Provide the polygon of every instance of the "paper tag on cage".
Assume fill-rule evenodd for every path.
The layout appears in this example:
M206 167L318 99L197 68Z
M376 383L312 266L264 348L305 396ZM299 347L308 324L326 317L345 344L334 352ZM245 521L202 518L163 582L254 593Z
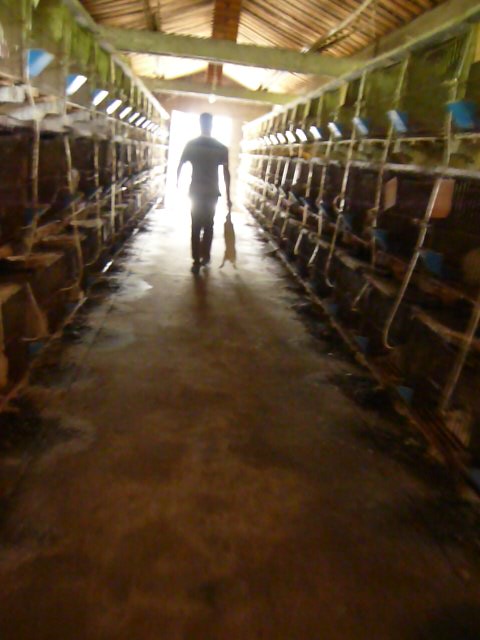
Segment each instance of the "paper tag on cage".
M394 177L385 183L384 188L384 200L383 207L385 211L395 206L397 201L398 183L398 178Z
M452 209L455 184L455 180L450 178L446 179L441 179L440 184L433 207L431 218L434 219L443 219L448 217Z

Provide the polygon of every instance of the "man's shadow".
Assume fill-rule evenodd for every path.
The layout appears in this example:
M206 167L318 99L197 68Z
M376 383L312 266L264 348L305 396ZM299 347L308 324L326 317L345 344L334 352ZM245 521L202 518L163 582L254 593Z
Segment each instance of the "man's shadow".
M194 299L195 303L194 308L199 318L203 319L207 317L210 309L209 305L208 294L210 272L209 268L202 268L199 274L193 274L193 283Z

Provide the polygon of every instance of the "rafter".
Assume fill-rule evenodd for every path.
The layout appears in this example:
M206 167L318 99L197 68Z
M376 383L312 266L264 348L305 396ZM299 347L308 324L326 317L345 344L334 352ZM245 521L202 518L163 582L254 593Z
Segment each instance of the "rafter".
M138 30L113 28L109 27L101 29L104 36L113 46L122 51L136 53L163 55L196 59L202 59L217 63L228 63L270 69L275 69L297 73L334 77L338 77L352 69L354 65L350 61L321 54L313 53L302 53L294 50L238 44L223 40L204 39L187 36L182 36Z
M464 28L466 24L480 21L480 3L476 0L448 0L419 16L408 24L381 38L373 45L360 52L355 56L355 60L361 60L365 61L375 56L379 58L400 55L405 51L421 46L425 46L442 37L448 37L455 34L458 30Z
M214 17L212 29L212 39L221 39L236 42L237 38L242 4L242 0L215 0L214 11ZM210 63L207 70L207 82L214 85L222 85L223 66L218 64Z
M214 86L207 83L201 83L189 80L169 80L142 78L143 81L153 93L195 94L210 95L230 99L267 104L288 104L295 100L295 96L290 94L276 93L264 91L255 91L240 87Z

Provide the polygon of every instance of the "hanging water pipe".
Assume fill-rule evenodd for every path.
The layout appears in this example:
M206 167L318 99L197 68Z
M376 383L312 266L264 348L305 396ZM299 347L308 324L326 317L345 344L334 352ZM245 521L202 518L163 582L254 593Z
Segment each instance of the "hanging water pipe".
M374 269L376 261L376 241L374 232L377 226L378 216L380 210L383 187L383 182L386 165L389 156L395 129L392 121L390 121L386 138L384 142L383 153L380 162L380 168L378 173L373 207L367 212L372 215L371 222L371 234L370 238L371 252L371 264ZM407 71L410 58L409 54L403 61L400 71L399 78L392 103L392 109L397 109L401 100Z
M439 407L439 412L444 413L448 410L452 396L457 385L463 370L480 322L480 290L479 290L465 334L463 338L462 346L458 353L451 371L442 392Z
M461 348L458 353L449 376L444 387L440 398L439 409L440 413L446 413L450 405L452 396L456 388L463 370L475 336L480 322L480 290L479 290L463 340ZM454 78L451 85L451 91L450 100L458 99L458 84L461 76L464 71L467 60L473 44L473 30L470 30L465 42L462 56ZM452 148L451 142L452 122L452 115L449 111L447 115L446 128L445 165L449 164Z
M470 29L463 44L462 54L460 58L454 75L448 84L450 89L448 103L460 99L459 90L459 83L467 68L467 63L473 58L473 50L476 45L476 41L478 30ZM452 122L453 116L451 110L446 110L445 133L444 163L446 167L449 164L452 151ZM465 83L462 83L462 91L465 92Z
M358 305L361 300L365 294L369 291L371 287L371 283L367 281L361 288L359 292L352 302L351 309L353 311L357 311L358 309Z
M317 221L317 234L316 232L317 240L314 250L309 260L308 265L310 268L314 264L319 251L323 229L323 221L326 214L323 206L322 199L322 195L324 187L325 180L324 176L326 175L328 164L324 164L322 167L322 175L319 188L319 193L316 200L316 204L318 208Z
M340 229L343 223L346 200L346 195L348 184L349 176L352 164L357 134L357 130L355 126L352 130L342 182L341 191L335 198L333 202L333 207L336 214L336 222L325 267L324 274L326 283L331 289L335 284L330 281L329 276L330 267L335 250L337 240ZM358 118L361 111L364 90L367 73L363 72L361 79L355 109L355 114L354 118Z
M330 155L333 144L333 134L330 133L325 156L322 165L322 174L319 187L319 191L316 200L316 206L318 207L317 236L318 239L315 248L309 261L307 266L312 266L314 263L318 254L320 244L320 240L323 230L323 222L325 215L325 211L323 205L323 195L325 187L326 177Z
M110 212L111 226L112 238L115 234L116 206L116 161L117 159L116 154L115 131L115 122L112 120L110 131L111 139L111 179L110 202Z
M268 180L270 176L274 158L273 152L273 148L270 148L269 154L267 158L267 162L265 170L264 179L262 190L257 199L258 203L258 211L259 215L264 216L264 214L267 196L267 192L269 185Z
M345 206L345 198L341 195L337 195L332 203L336 214L336 220L334 230L330 244L329 252L325 266L324 273L326 283L330 288L334 288L334 283L329 280L329 273L331 264L335 250L337 238L343 221L343 213Z
M33 133L31 153L30 180L30 202L33 213L33 217L26 240L26 253L27 257L31 253L35 239L36 231L38 225L39 187L39 171L40 149L40 113L38 112L28 71L28 65L24 64L24 76L26 91L26 95L33 114Z
M274 157L273 152L273 148L271 146L267 161L265 172L263 189L260 197L261 201L261 205L262 209L261 212L263 215L263 208L265 204L267 191L269 183L268 179L270 176L272 166Z
M394 348L388 343L390 330L408 287L420 255L427 233L430 220L435 204L442 181L442 177L438 177L435 182L429 202L423 219L420 226L420 230L414 251L395 302L389 315L382 334L382 338L383 346L388 349ZM471 47L473 40L472 32L471 31L466 39L460 59L454 75L450 83L451 89L451 96L455 97L458 90L458 82L464 70L469 55L471 51ZM446 139L444 163L446 167L450 160L451 147L450 143L451 131L451 114L447 114L445 135Z
M99 164L99 144L97 140L93 140L93 171L95 191L95 205L97 229L97 237L98 247L95 255L89 263L84 263L84 267L89 267L96 263L102 251L102 239L101 234L102 230L101 219L101 204L100 187Z
M314 165L312 162L309 165L309 169L307 177L305 196L304 207L303 205L302 215L301 230L297 239L296 244L294 248L294 255L298 255L300 250L301 243L304 235L308 233L307 227L308 219L309 205L307 200L310 194L313 177Z
M279 213L281 208L281 201L283 196L282 189L281 185L278 188L278 192L277 199L274 210L274 214L269 224L270 228L272 228ZM281 184L282 184L286 181L288 174L289 169L292 158L288 157L285 161L284 169L283 170ZM279 171L277 170L276 181L277 183L278 179Z
M384 347L388 349L394 349L389 343L389 334L394 320L397 314L409 285L420 255L428 230L431 217L442 181L442 177L438 177L435 182L424 216L420 223L420 229L411 259L395 301L389 314L382 333L382 342Z
M293 251L294 256L298 256L300 252L302 241L305 235L308 235L308 230L307 226L308 220L308 214L309 206L306 200L304 206L302 210L302 219L300 225L300 229ZM311 183L313 175L313 164L310 164L307 176L306 188L305 193L305 198L307 198L311 187ZM300 165L303 164L303 160Z
M284 223L282 227L280 237L283 239L287 228L290 217L290 213L291 207L293 203L291 197L291 190L289 196L287 200L287 206L285 212L285 218ZM296 161L294 174L292 178L292 187L294 183L295 184L301 174L302 169L303 161L300 157L300 149ZM295 255L295 249L294 252Z
M39 165L40 143L40 115L37 109L31 82L29 59L28 41L32 27L32 20L33 4L29 2L23 2L21 5L21 21L22 25L20 46L23 60L22 69L22 79L25 86L27 99L34 115L33 120L33 134L31 160L30 175L31 192L30 193L31 205L34 212L34 215L31 227L31 236L28 245L27 253L30 253L33 242L37 224L38 193L39 191Z
M77 213L76 204L73 202L71 206L71 218L73 225L74 242L77 255L78 265L78 275L75 281L70 285L61 289L61 291L68 291L73 289L80 284L84 269L83 258L79 230L76 221ZM64 142L64 146L67 168L67 179L68 189L71 196L74 197L73 176L73 167L69 135L68 134L63 137Z

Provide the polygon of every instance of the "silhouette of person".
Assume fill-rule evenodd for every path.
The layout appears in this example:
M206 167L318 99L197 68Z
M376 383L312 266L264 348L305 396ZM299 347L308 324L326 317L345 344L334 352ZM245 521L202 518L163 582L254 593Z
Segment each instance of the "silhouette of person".
M192 178L189 193L192 203L191 215L192 219L191 246L193 263L191 271L195 274L199 273L200 267L209 265L213 233L214 217L219 193L218 167L222 165L225 184L228 210L228 216L231 216L230 177L228 162L228 148L213 138L211 134L212 130L213 118L210 113L201 113L200 118L201 135L187 143L183 151L177 170L177 185L183 165L189 161L192 166Z

